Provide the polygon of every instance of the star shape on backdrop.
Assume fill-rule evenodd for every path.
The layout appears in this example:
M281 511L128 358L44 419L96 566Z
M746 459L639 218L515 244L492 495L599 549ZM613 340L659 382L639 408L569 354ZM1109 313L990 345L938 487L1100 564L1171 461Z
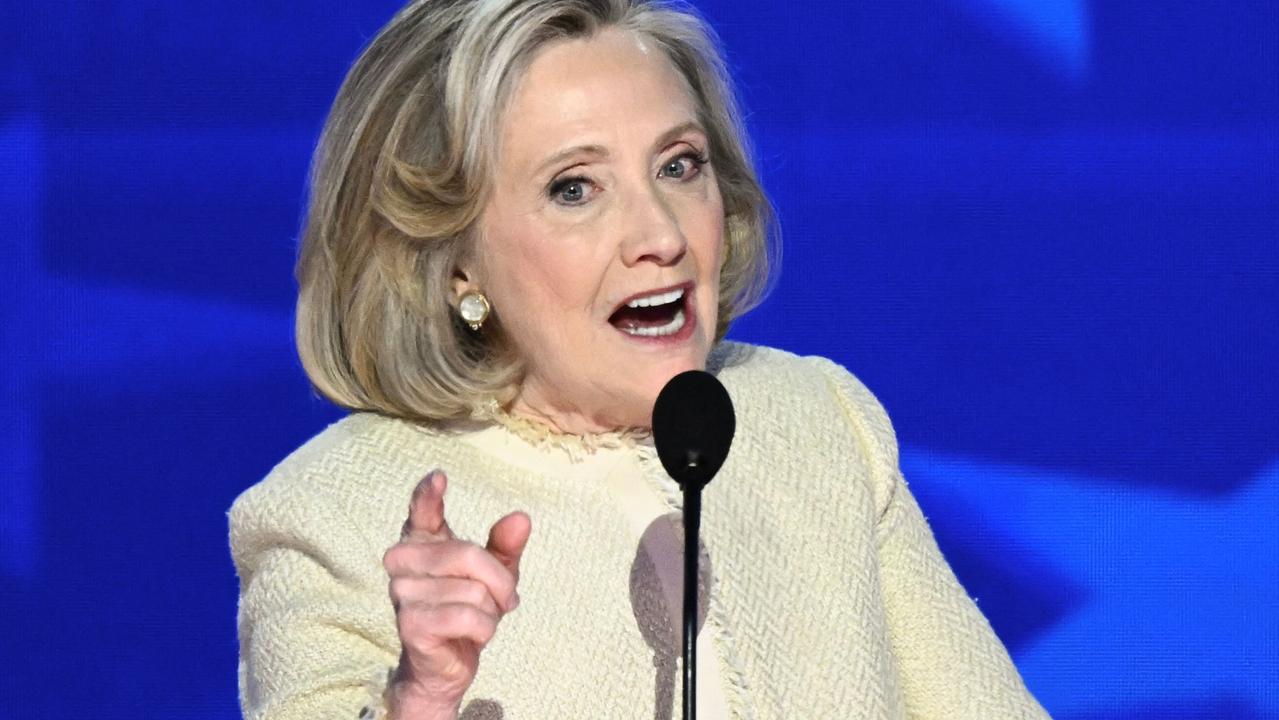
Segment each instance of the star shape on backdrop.
M1091 49L1089 26L1090 16L1087 0L950 0L950 2L980 21L990 26L993 31L1027 50L1054 72L1065 79L1080 80L1088 73Z
M901 467L949 556L958 573L970 549L949 547L950 528L995 526L997 545L980 548L987 558L1053 569L1038 581L1068 589L1056 615L1024 635L1013 651L1030 687L1056 717L1151 717L1149 708L1177 707L1177 717L1216 717L1193 712L1230 706L1234 718L1279 717L1279 695L1267 686L1279 675L1279 539L1271 521L1279 502L1279 458L1232 494L1208 497L1105 478L983 461L904 447ZM1003 590L1037 600L1036 573ZM970 583L979 606L988 607L992 599Z

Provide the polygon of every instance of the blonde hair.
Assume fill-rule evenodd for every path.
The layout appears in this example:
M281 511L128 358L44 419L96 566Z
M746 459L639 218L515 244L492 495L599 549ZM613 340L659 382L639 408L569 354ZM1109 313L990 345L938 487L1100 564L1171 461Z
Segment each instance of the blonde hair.
M317 391L340 406L419 420L466 417L495 402L505 405L514 395L524 372L522 364L494 318L476 335L462 324L450 302L453 273L468 251L494 164L491 155L510 88L541 46L559 39L587 37L612 26L638 33L658 45L688 83L707 134L725 211L726 247L721 276L718 340L725 334L731 321L759 303L766 291L774 244L772 210L755 174L739 112L713 31L686 6L646 0L413 0L375 36L346 76L326 123L312 163L309 204L296 269L299 291L296 322L297 345L303 366Z

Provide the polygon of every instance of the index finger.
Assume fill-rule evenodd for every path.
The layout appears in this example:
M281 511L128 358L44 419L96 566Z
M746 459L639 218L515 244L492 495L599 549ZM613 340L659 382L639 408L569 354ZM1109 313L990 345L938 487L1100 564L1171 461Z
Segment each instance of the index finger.
M447 476L440 470L436 469L428 473L416 486L411 497L408 517L402 529L402 540L425 542L437 542L455 538L444 517L444 495L447 488Z

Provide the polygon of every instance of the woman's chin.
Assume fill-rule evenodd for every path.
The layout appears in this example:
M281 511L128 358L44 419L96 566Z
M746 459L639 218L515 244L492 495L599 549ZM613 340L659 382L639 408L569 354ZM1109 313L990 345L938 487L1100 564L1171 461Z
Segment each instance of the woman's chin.
M659 394L670 380L680 373L690 370L701 370L705 368L706 358L704 354L700 356L675 359L656 368L643 384L644 388L632 414L633 418L642 420L642 422L632 423L633 426L648 428L651 424L652 410Z

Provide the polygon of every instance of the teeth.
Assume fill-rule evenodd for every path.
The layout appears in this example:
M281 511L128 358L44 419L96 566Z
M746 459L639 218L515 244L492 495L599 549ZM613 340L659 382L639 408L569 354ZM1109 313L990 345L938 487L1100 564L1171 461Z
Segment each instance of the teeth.
M647 327L628 327L620 328L626 333L637 336L658 337L672 335L678 332L685 325L685 315L683 309L679 309L676 313L672 320L666 324L661 326Z
M676 301L683 297L685 291L684 287L664 293L638 298L627 303L627 307L634 308L647 307L667 304Z

